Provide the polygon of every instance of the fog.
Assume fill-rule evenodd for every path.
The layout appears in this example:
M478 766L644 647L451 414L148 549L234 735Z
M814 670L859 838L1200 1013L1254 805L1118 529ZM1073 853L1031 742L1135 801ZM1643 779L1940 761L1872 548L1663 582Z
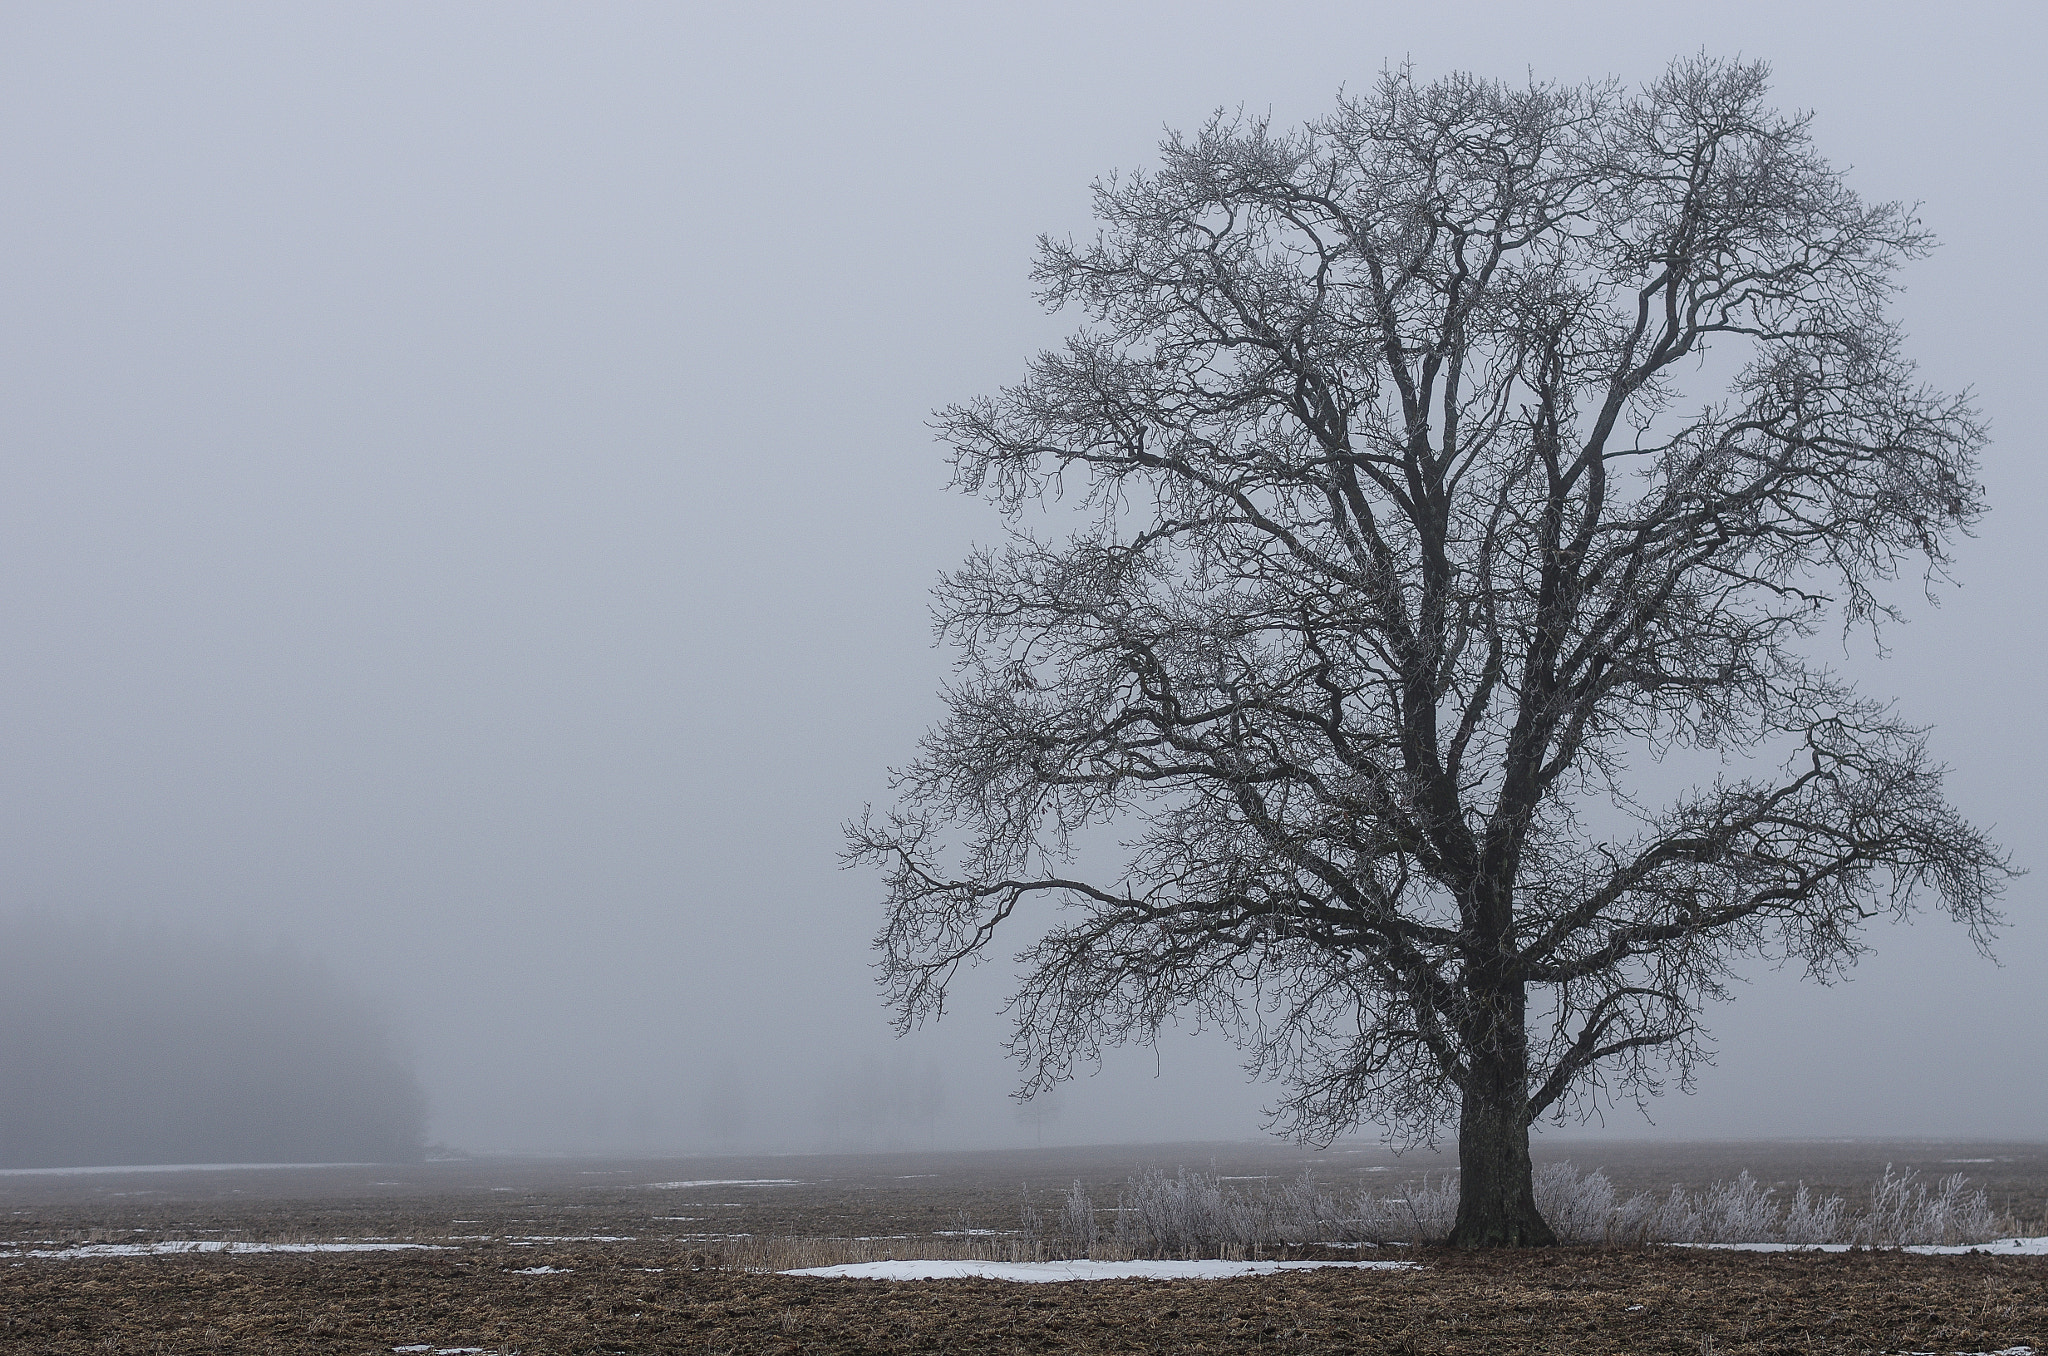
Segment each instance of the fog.
M247 948L229 940L150 928L109 929L41 914L0 920L0 1146L0 1168L30 1168L104 1164L219 1162L382 1162L418 1158L424 1148L425 1106L421 1088L393 1052L384 1023L320 966L288 952Z
M1175 1032L1020 1114L1001 1047L1005 964L970 974L945 1022L896 1040L869 973L879 882L838 868L839 823L887 797L886 767L911 757L950 666L928 633L929 585L1000 524L992 508L950 491L928 412L1007 381L1075 322L1039 312L1026 279L1037 234L1087 234L1090 180L1147 164L1163 131L1238 105L1298 124L1391 62L1512 78L1653 77L1674 54L1702 50L1770 59L1781 104L1814 109L1817 144L1867 197L1917 200L1944 247L1906 272L1899 310L1930 381L1974 389L1992 425L1990 516L1944 587L1877 651L1852 639L1840 666L1934 731L1957 805L2039 868L2043 634L2042 255L2020 243L2044 211L2042 11L2029 5L1189 4L962 6L405 5L6 5L0 18L0 912L205 939L222 968L252 975L249 1020L269 1023L277 989L315 961L386 1028L427 1093L429 1138L473 1150L626 1152L991 1145L1256 1136L1268 1098L1213 1033ZM1879 952L1832 991L1768 970L1708 1019L1721 1052L1692 1095L1607 1115L1606 1134L2042 1136L2048 952L2039 875L2017 881L1996 966L1938 919L1872 933ZM46 1001L93 1006L94 971L28 968L66 981ZM99 1068L83 1027L72 1062Z

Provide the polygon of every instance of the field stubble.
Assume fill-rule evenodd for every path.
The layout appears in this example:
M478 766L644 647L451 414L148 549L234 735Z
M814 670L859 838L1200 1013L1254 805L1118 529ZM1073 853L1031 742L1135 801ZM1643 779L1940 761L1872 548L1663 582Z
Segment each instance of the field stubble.
M1307 1166L1329 1187L1396 1193L1440 1160L1393 1159L1378 1150L1312 1155L1273 1145L1183 1145L1006 1153L612 1161L486 1159L395 1167L1 1178L0 1277L0 1349L72 1353L379 1352L410 1345L553 1351L1487 1351L1994 1351L2024 1343L2048 1351L2048 1260L2036 1258L1704 1253L1658 1248L1581 1248L1488 1257L1409 1248L1421 1272L1308 1272L1224 1282L1097 1282L1028 1287L998 1282L837 1282L775 1276L762 1269L900 1257L1029 1258L1053 1233L1021 1230L1026 1193L1050 1211L1074 1182L1110 1201L1148 1167L1184 1167L1251 1191L1297 1179ZM1763 1186L1845 1195L1856 1210L1887 1164L1932 1178L1959 1170L2039 1234L2048 1147L1893 1143L1569 1147L1548 1157L1603 1168L1621 1195L1725 1181L1747 1168ZM24 1249L178 1238L288 1242L377 1239L441 1244L444 1252L23 1259ZM1373 1256L1375 1250L1294 1245L1262 1248L1264 1256Z

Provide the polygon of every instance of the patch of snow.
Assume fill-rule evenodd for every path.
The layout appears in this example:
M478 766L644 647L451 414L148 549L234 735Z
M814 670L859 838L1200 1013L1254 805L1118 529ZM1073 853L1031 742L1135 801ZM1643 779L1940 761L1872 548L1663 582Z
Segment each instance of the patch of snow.
M55 1250L31 1250L26 1254L31 1257L58 1260L213 1253L239 1254L361 1252L403 1250L450 1250L441 1245L387 1242L282 1243L236 1242L217 1240L167 1240L147 1243L91 1244Z
M558 1268L546 1265L531 1268L517 1269L512 1274L533 1275L567 1274L574 1269Z
M600 1242L622 1242L637 1241L633 1236L608 1236L600 1235L572 1236L530 1235L520 1237L520 1242L514 1245L529 1245L535 1243Z
M977 1228L970 1228L961 1230L944 1230L934 1231L934 1236L949 1237L995 1237L1004 1236L1005 1231Z
M1010 1263L958 1260L909 1261L903 1260L791 1270L780 1274L821 1278L913 1281L955 1279L990 1279L1026 1282L1093 1281L1131 1279L1175 1280L1192 1279L1222 1279L1328 1267L1368 1270L1399 1270L1416 1268L1417 1264L1401 1261L1328 1262L1314 1261L1287 1262L1177 1261L1162 1260L1119 1262L1081 1260L1035 1263Z
M667 1190L700 1188L714 1186L782 1186L803 1185L808 1183L794 1179L706 1179L704 1180L676 1181L642 1184L639 1189Z
M432 1356L478 1356L487 1349L479 1347L435 1347L429 1344L416 1344L392 1347L394 1353L426 1353Z

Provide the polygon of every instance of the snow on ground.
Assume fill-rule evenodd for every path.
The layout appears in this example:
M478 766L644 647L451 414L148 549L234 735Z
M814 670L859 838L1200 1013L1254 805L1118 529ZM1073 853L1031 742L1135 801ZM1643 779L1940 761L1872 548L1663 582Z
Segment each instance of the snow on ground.
M1922 1255L1960 1255L1978 1253L2003 1255L2048 1256L2048 1237L2010 1237L1977 1244L1963 1245L1908 1245L1897 1250ZM1679 1243L1672 1246L1756 1252L1786 1252L1791 1251L1840 1253L1849 1251L1857 1245L1839 1243L1827 1244L1748 1243Z
M1224 1279L1326 1267L1381 1270L1414 1269L1418 1264L1402 1261L1333 1262L1313 1261L1284 1262L1199 1260L1195 1261L1142 1260L1123 1262L1079 1260L1035 1263L1009 1263L965 1260L900 1260L791 1270L780 1274L835 1279L861 1279L910 1281L977 1278L1027 1282L1087 1281L1130 1279L1180 1280L1185 1279Z
M705 1180L676 1181L642 1184L639 1189L670 1190L720 1186L792 1186L809 1184L796 1179L707 1179Z
M1351 1261L1235 1262L1213 1260L1104 1262L1083 1260L1036 1263L1010 1263L963 1260L900 1260L791 1270L781 1274L834 1279L862 1279L907 1281L978 1278L1030 1282L1078 1281L1124 1279L1224 1279L1322 1267L1380 1270L1416 1269L1419 1263L1396 1260ZM2048 1256L2048 1237L2012 1237L1975 1245L1948 1246L1914 1245L1899 1250L1920 1255L1957 1255L1975 1253L2016 1256ZM1774 1243L1679 1244L1675 1245L1755 1252L1815 1251L1840 1253L1851 1250L1847 1244L1797 1245ZM2014 1348L1995 1353L1978 1353L1973 1356L2033 1356L2030 1349Z
M452 1250L442 1245L382 1241L362 1242L290 1243L236 1242L218 1240L167 1240L152 1242L80 1245L61 1249L31 1249L24 1253L0 1252L0 1257L28 1256L32 1258L61 1260L205 1253L251 1254L262 1253L340 1253L405 1250Z

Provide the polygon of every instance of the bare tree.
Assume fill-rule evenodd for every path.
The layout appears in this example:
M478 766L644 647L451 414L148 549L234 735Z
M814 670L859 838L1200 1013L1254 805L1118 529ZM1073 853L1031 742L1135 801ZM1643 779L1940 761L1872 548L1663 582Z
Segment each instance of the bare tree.
M1297 134L1229 115L1164 143L1159 169L1097 185L1094 243L1040 242L1042 299L1086 314L1084 328L1014 387L941 413L959 484L1008 513L1009 544L981 551L937 589L938 626L963 654L947 717L896 780L899 805L849 828L850 857L887 870L882 969L902 1024L941 1012L948 982L1029 899L1063 903L1023 953L1013 1044L1031 1092L1180 1015L1224 1025L1285 1089L1276 1123L1309 1142L1370 1122L1411 1143L1457 1120L1463 1198L1453 1240L1471 1246L1551 1242L1532 1197L1528 1126L1620 1095L1644 1099L1701 1054L1699 1016L1741 959L1791 957L1825 980L1855 959L1865 921L1934 903L1987 944L2008 860L1947 804L1921 733L1809 656L1822 627L1879 628L1901 574L1943 577L1948 543L1983 511L1974 465L1985 434L1969 402L1919 383L1886 310L1896 267L1932 244L1908 208L1862 202L1810 145L1807 119L1771 110L1761 65L1679 60L1652 86L1509 86L1462 75L1425 85L1400 69ZM1739 769L1653 805L1630 762L1692 753ZM1124 831L1123 865L1100 876L1078 869L1107 824ZM1034 533L1030 515L1059 496L1081 525L1062 541Z

